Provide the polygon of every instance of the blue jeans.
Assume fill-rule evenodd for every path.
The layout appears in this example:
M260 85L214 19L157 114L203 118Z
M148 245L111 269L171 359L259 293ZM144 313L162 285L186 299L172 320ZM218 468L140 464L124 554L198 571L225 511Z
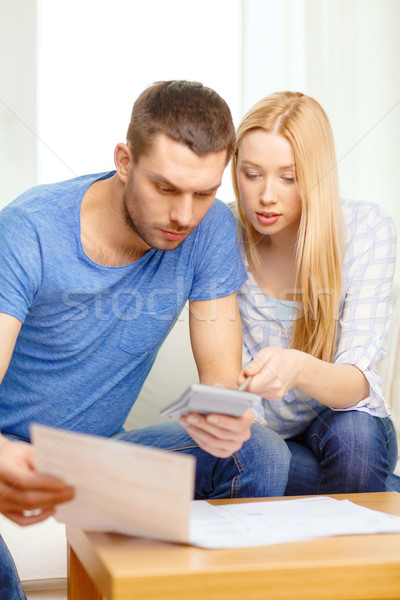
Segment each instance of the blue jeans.
M286 441L292 455L288 484L284 495L297 495L386 491L400 491L400 478L393 474L397 459L397 445L396 436L392 421L388 418L378 418L361 411L334 411L328 408L317 416L302 434Z
M16 571L15 564L0 534L0 600L26 600L26 597L22 589L20 581Z
M283 496L287 481L290 462L290 453L284 440L277 434L259 425L253 425L251 439L244 444L242 449L225 459L219 459L201 450L179 424L171 422L156 425L141 429L119 433L113 438L171 451L194 455L197 461L195 491L195 499L276 496ZM18 600L25 599L15 567L7 548L0 535L0 600Z
M225 459L216 458L201 449L177 422L168 422L136 430L129 431L118 434L114 437L123 440L174 452L193 455L197 462L195 488L195 499L237 498L277 496L283 496L287 482L290 460L290 453L284 441L278 434L258 424L253 425L251 438L243 445L242 449Z

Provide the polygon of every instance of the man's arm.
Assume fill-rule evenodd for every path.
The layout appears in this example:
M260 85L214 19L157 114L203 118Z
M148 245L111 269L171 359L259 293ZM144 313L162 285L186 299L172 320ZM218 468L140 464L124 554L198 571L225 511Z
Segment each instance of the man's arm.
M222 298L205 301L190 301L190 332L192 348L198 370L201 383L219 385L236 389L238 377L241 370L242 344L242 331L236 293ZM227 458L242 447L243 443L251 437L250 428L254 420L254 413L250 407L240 418L216 414L203 415L191 414L181 418L180 423L194 440L203 450L221 458Z
M22 324L19 320L12 316L4 313L0 313L0 332L1 336L0 341L0 385L7 370L15 345Z
M43 520L54 512L54 506L58 503L70 500L73 496L73 490L57 479L52 477L41 475L34 471L34 458L32 445L23 442L11 441L0 434L0 512L15 522L21 525L31 524ZM0 313L0 384L8 368L15 345L22 323L14 317L4 313ZM42 511L38 515L30 516L24 516L25 511L38 510Z
M204 301L191 301L189 307L189 316L190 336L192 348L201 383L237 388L237 380L242 368L242 328L236 294L232 294L221 298Z

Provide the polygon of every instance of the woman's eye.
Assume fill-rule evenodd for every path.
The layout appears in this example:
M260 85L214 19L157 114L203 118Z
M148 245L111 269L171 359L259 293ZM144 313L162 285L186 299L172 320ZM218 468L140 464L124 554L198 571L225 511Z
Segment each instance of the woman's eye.
M295 182L295 178L293 177L282 177L283 180L287 183L293 183Z
M253 180L257 179L259 176L260 175L256 173L252 173L246 172L245 173L246 178Z

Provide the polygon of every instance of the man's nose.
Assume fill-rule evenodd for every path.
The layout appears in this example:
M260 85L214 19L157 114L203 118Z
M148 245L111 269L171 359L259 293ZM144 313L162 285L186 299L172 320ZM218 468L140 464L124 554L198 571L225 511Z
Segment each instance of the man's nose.
M191 195L187 194L188 195L182 195L178 198L175 201L170 212L170 217L171 221L175 223L179 226L184 228L189 226L192 222L193 214L193 200Z

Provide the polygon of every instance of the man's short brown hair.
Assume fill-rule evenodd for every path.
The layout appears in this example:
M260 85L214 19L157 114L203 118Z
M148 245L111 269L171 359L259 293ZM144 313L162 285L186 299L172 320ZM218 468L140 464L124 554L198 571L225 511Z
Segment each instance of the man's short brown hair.
M127 142L136 160L139 160L140 156L148 151L156 134L163 133L178 142L185 144L195 153L200 156L215 152L219 152L226 149L228 163L235 148L235 132L229 107L225 101L213 90L199 83L182 80L167 81L157 82L148 87L137 99L134 104L127 134Z

